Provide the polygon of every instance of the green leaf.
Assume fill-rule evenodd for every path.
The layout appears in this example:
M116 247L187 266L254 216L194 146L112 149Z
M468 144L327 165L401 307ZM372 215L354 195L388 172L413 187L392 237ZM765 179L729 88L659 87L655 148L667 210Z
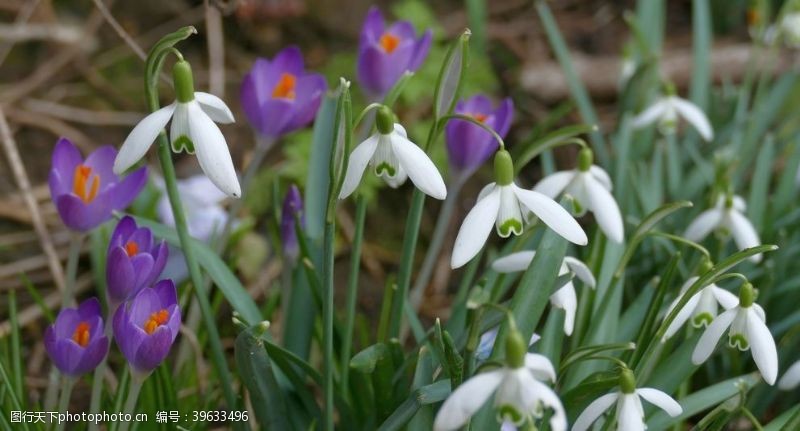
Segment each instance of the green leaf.
M238 312L243 320L250 325L254 325L262 320L260 312L253 299L238 279L216 253L205 244L193 238L192 243L199 264L208 274L234 309ZM174 246L180 247L180 241L176 231L172 228L148 219L135 217L137 224L149 228L156 237L162 238Z
M514 146L514 152L515 170L517 174L529 163L539 155L546 151L567 143L573 143L577 142L579 136L590 133L597 130L597 125L590 125L580 124L567 126L556 130L531 142L526 142Z
M252 405L262 429L281 431L290 429L286 404L286 395L278 385L269 356L266 350L264 340L255 334L257 326L248 329L239 334L235 342L235 357L237 368L243 384L247 387L252 399Z
M336 114L338 95L333 92L328 92L322 102L314 122L311 156L308 162L309 166L308 175L304 192L304 212L307 235L314 241L321 241L324 227L326 207L328 201L329 167L332 146L334 141L334 125Z
M402 429L420 408L420 407L438 402L446 399L450 392L450 384L448 380L440 380L439 382L424 386L412 392L408 399L401 404L379 427L379 431L393 431ZM408 428L412 430L418 428Z

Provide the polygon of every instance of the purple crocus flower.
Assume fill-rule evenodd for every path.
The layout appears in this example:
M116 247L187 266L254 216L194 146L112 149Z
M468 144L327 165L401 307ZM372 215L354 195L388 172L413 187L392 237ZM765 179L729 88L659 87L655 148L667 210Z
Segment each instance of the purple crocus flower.
M106 277L108 286L108 292L111 304L117 305L129 299L138 293L142 288L152 285L158 278L165 266L168 256L168 247L164 241L155 243L150 229L138 226L132 217L126 216L120 220L111 236L108 252Z
M305 71L302 53L298 47L290 46L279 52L272 61L258 57L249 73L244 76L240 91L241 104L249 121L258 132L266 137L274 139L308 125L314 118L327 88L327 83L322 75Z
M445 132L448 153L450 164L455 170L468 176L479 167L495 153L499 146L495 138L487 131L478 126L467 121L455 119L448 122ZM454 112L458 114L468 115L490 127L504 139L508 132L512 121L513 113L513 101L509 98L503 99L495 109L490 99L484 95L478 94L457 103Z
M428 53L431 44L432 32L429 28L422 36L417 38L413 25L407 21L398 21L387 28L382 15L378 7L373 6L369 11L363 25L360 37L357 72L359 82L368 94L374 99L378 99L388 92L406 71L416 71L421 65Z
M155 368L166 358L174 341L178 334L181 323L181 315L177 300L177 293L173 281L168 279L159 281L154 287L142 289L133 299L120 306L114 315L113 326L114 337L121 351L135 371L142 374L147 374Z
M144 186L147 179L146 167L140 168L121 180L112 170L117 151L112 146L103 146L94 151L84 160L79 150L67 138L60 138L57 143L52 155L52 164L49 176L49 185L52 199L65 225L75 231L89 231L112 217L112 211L122 210L132 202Z
M54 323L47 328L44 337L44 342L47 353L56 366L63 374L71 376L78 376L93 370L103 359L108 352L109 344L108 338L104 334L104 327L100 304L97 298L90 298L82 303L76 308L66 308L61 310Z
M283 203L281 221L281 235L284 253L289 259L293 261L297 258L299 251L298 239L296 235L295 224L296 217L300 218L301 223L304 223L303 204L302 198L299 190L296 185L291 185L288 190L284 199Z

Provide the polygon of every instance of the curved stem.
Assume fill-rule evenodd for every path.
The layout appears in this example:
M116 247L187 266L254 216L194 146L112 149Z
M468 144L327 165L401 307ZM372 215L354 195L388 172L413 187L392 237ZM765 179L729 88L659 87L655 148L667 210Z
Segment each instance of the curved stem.
M410 293L410 300L413 307L418 310L442 248L445 237L451 225L452 216L461 190L467 179L468 175L460 175L453 181L448 190L447 196L441 207L434 229L431 241L429 245L421 268L418 274Z
M66 413L69 407L69 403L74 386L75 382L75 378L69 376L65 376L63 380L63 385L61 394L59 400L58 409L58 413ZM61 431L65 429L66 425L66 421L60 421L57 425L56 430Z

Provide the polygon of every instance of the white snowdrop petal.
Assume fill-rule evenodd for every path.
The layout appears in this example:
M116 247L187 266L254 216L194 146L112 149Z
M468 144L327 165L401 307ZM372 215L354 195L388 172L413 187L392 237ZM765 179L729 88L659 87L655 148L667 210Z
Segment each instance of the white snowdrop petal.
M440 409L434 421L434 431L440 431L456 430L465 424L469 419L487 400L492 394L503 379L507 370L502 369L479 374L471 378L458 387L446 400Z
M659 119L668 110L668 103L666 99L661 99L633 118L630 125L634 128L640 128L653 123Z
M596 165L592 165L589 170L589 172L596 180L600 182L601 185L606 188L609 192L613 190L613 187L611 179L608 173L602 168Z
M447 191L444 181L436 166L422 149L404 137L396 133L391 138L391 143L393 151L399 162L417 188L426 194L436 199L442 200L446 198Z
M360 183L363 174L376 150L378 144L379 136L376 134L370 137L355 148L350 155L343 183L339 195L339 199L344 199L354 192Z
M739 300L737 296L730 292L715 285L712 285L708 287L711 289L715 299L725 310L730 309L735 307L739 304Z
M558 234L569 241L579 245L585 245L589 242L586 234L578 223L569 213L566 209L550 198L540 193L534 191L522 189L512 183L513 190L522 205L526 207L532 212L544 223Z
M583 431L588 430L592 423L593 423L616 402L620 395L618 392L613 392L604 395L598 398L586 407L573 424L572 431Z
M718 226L722 220L724 215L723 211L717 208L713 208L702 212L701 214L690 223L683 236L687 239L697 242L702 240Z
M541 193L549 197L554 198L561 194L568 185L576 176L577 172L573 170L565 171L556 172L545 177L536 184L533 188L534 191Z
M202 110L199 105L190 103L188 107L190 136L194 145L198 161L203 171L219 189L230 196L237 198L241 196L241 190L239 182L226 141L219 128Z
M692 315L698 304L702 294L699 292L690 298L686 304L678 313L668 327L662 339L662 343L674 335ZM683 295L681 292L681 295L673 301L667 313L668 316L677 304L680 299Z
M581 261L575 258L567 255L564 259L564 264L566 264L570 271L574 273L577 278L590 288L594 288L596 285L596 280L588 266Z
M778 358L776 346L773 338L769 330L764 322L759 317L751 307L748 311L747 325L745 329L748 341L753 358L757 366L765 381L770 385L774 385L777 378L778 370Z
M797 361L787 370L780 380L778 384L780 389L785 390L791 390L800 385L800 361Z
M496 182L491 182L485 186L481 189L478 195L477 200L478 201L482 200L485 197L491 192L493 191L496 186Z
M119 175L123 173L135 164L143 157L158 135L164 128L172 116L176 106L175 102L148 115L138 123L126 138L121 147L114 162L113 170L115 174Z
M622 394L617 404L617 423L618 421L617 430L620 431L644 431L646 428L643 418L643 412L639 398L636 394Z
M496 188L484 198L479 200L463 221L456 238L451 258L451 266L453 269L461 267L474 257L481 249L484 245L496 221L500 203L500 191Z
M173 113L172 121L170 127L170 141L173 151L177 152L181 149L176 147L176 144L181 137L185 137L186 139L190 139L188 112L188 104L178 103ZM188 152L192 153L195 151L190 151Z
M218 123L225 124L234 123L235 121L233 114L229 108L222 99L212 94L203 92L195 92L194 94L195 98L205 113L214 121Z
M624 227L621 213L617 204L611 193L592 177L587 175L585 178L585 185L589 201L588 206L592 211L599 226L609 239L617 243L622 243L624 236Z
M742 250L760 245L760 240L758 234L750 221L743 215L737 211L733 210L728 211L729 228L739 249ZM762 256L760 253L749 258L754 262L759 262Z
M556 372L550 360L544 355L533 353L527 353L525 356L525 366L536 379L555 382L556 378Z
M673 96L671 99L673 105L679 114L697 130L704 140L709 141L713 140L713 130L707 117L703 111L691 102L681 98Z
M507 273L525 271L531 263L535 255L536 251L521 251L496 259L492 264L492 269L500 273Z
M738 312L738 308L734 308L726 311L716 317L706 329L700 338L696 347L692 355L692 361L696 366L706 361L713 352L719 340L725 331L733 322Z
M653 388L639 388L635 390L637 394L649 402L660 408L672 417L678 417L682 412L682 408L679 403L674 400L674 399L664 392Z
M572 334L574 327L575 315L577 307L577 299L575 289L571 281L563 286L551 295L550 300L555 307L563 309L565 313L564 329L565 335L569 336Z

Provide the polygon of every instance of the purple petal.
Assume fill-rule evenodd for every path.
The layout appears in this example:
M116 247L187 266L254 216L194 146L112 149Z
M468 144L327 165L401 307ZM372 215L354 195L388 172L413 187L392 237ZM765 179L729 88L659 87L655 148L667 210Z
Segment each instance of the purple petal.
M104 335L92 341L85 347L81 358L74 371L76 375L84 374L96 368L106 355L109 349L109 339Z
M161 241L154 249L153 255L154 259L153 267L150 274L150 278L148 279L146 284L149 285L153 284L160 276L163 271L168 259L169 255L169 249L165 241Z
M114 186L107 189L105 193L100 194L106 195L110 202L109 205L114 210L124 210L135 199L146 184L147 180L147 167L142 167L127 176ZM100 195L96 200L100 199Z
M135 220L130 216L126 215L118 222L110 238L108 251L110 252L112 248L117 246L124 247L125 244L130 236L136 231L137 227Z
M394 36L398 37L402 41L407 40L412 40L416 39L416 32L413 26L410 22L404 20L402 21L398 21L392 24L385 32Z
M153 240L151 231L147 228L142 227L137 229L128 237L126 242L132 242L136 244L139 253L150 253L152 248L152 240Z
M51 198L54 202L59 196L69 193L72 191L72 185L65 182L61 174L57 170L53 169L49 172L48 179L48 183L50 191Z
M287 99L277 99L268 99L261 107L261 118L260 123L262 127L259 129L261 133L267 136L276 137L282 135L291 123L294 113L294 101Z
M65 225L71 229L79 231L88 231L110 219L112 215L108 200L101 195L91 202L87 204L82 201L79 197L69 194L60 196L56 200L56 207Z
M104 336L104 324L102 316L98 315L92 317L85 320L85 321L89 326L89 341L90 343L99 338Z
M100 183L100 191L112 184L116 183L120 180L117 175L112 172L114 161L117 155L117 151L110 145L106 145L97 149L88 156L83 164L92 170L90 176L98 175Z
M292 131L303 127L312 122L316 115L323 96L327 88L327 84L325 78L319 74L307 74L297 80L294 114L289 127Z
M289 73L296 76L301 76L304 72L304 60L301 50L296 46L292 45L285 48L276 54L271 63L273 70L276 74L276 76L279 80L281 74L285 73ZM275 83L278 81L275 78Z
M401 44L390 54L385 53L382 49L377 46L372 46L366 47L360 51L358 62L358 77L359 81L366 91L372 95L382 95L389 91L399 78L405 72L414 52L414 44Z
M262 104L270 97L271 93L268 81L276 82L278 78L273 72L269 60L262 58L258 58L254 63L249 73L247 73L243 79L240 91L240 99L247 118L253 124L256 129L261 129L260 124L262 120L260 112Z
M71 338L77 326L83 319L75 308L65 308L60 311L53 325L54 329L54 335L56 339Z
M151 287L143 289L131 300L128 311L129 321L141 328L149 318L151 314L160 310L161 308L160 300L156 292Z
M112 298L114 303L120 303L130 298L134 293L136 275L126 251L122 247L117 246L108 253L107 261L106 278L109 296Z
M177 303L168 308L169 315L169 319L165 326L168 327L172 335L172 339L173 343L180 331L181 321L181 313Z
M454 112L469 115L480 114L488 116L493 113L493 108L491 99L487 96L483 94L476 94L469 98L458 102Z
M77 309L79 316L84 320L89 320L96 317L101 317L102 313L102 309L99 301L97 297L92 297L82 302Z
M173 280L166 279L158 282L152 289L158 297L159 305L159 309L166 309L173 305L177 304L177 292Z
M385 25L381 10L376 6L372 6L369 10L363 24L360 39L360 43L364 44L367 43L372 43L380 38L384 31Z
M79 150L66 138L60 138L56 144L52 154L52 158L51 169L57 171L61 175L62 179L67 180L71 183L74 173L76 167L83 162L83 158Z
M429 28L416 42L413 55L408 66L408 70L415 71L419 69L427 56L432 42L432 32Z
M81 374L78 368L84 355L84 348L79 345L71 339L57 339L55 346L55 350L51 357L54 363L62 373L73 376Z
M505 98L500 103L494 114L494 118L492 128L504 139L507 135L513 120L514 108L513 101L509 98Z
M154 263L154 257L148 253L140 253L130 258L131 263L135 277L134 286L134 292L130 293L135 295L135 291L146 287L146 281L150 278Z
M140 328L132 323L127 309L125 304L121 304L114 315L113 328L114 338L120 350L127 359L131 361L135 358L135 354L144 338L147 334Z
M161 326L143 340L137 350L133 359L129 358L134 368L140 371L150 371L157 367L166 357L169 353L173 341L172 334L169 328Z

